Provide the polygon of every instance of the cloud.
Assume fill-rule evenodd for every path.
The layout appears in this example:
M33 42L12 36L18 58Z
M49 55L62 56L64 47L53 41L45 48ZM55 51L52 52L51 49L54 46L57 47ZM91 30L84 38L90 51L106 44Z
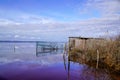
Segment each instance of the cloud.
M81 13L90 13L92 11L96 11L100 12L103 16L107 16L110 15L108 16L120 14L120 0L87 0L89 1L85 1L87 2L83 4L83 9L79 9L81 10Z
M15 35L14 38L16 38L21 37L19 35Z
M61 40L62 38L66 40L69 36L75 36L92 37L97 37L106 35L107 30L109 33L109 35L116 35L120 30L120 22L119 24L120 18L118 17L114 17L109 18L107 17L102 18L95 18L86 20L82 20L73 22L55 22L53 21L52 23L48 23L44 24L40 22L41 23L24 23L17 25L16 22L11 21L9 21L13 23L11 23L10 24L8 20L6 20L6 23L5 20L4 19L5 24L4 22L5 25L1 24L3 25L0 24L0 35L2 32L2 34L4 33L6 35L11 35L9 34L13 35L13 37L17 39L17 38L20 39L20 38L23 39L34 39L31 37L37 38L35 39L48 40ZM9 23L9 24L10 25L6 24L7 23ZM4 35L3 37L5 37Z
M42 23L42 24L51 23L54 21L52 18L48 18L48 17L36 16L36 15L29 15L29 14L26 14L26 15L24 14L19 17L19 19L22 19L22 21L23 23L35 23L36 24L36 23ZM21 20L20 20L21 21Z
M15 24L14 21L9 20L5 19L0 19L0 23L1 27L3 25Z
M55 20L52 18L47 17L43 16L32 15L28 14L21 14L17 16L16 15L13 19L5 18L1 18L0 21L0 41L2 38L2 40L6 39L5 40L13 39L18 40L22 39L25 40L34 40L32 39L41 40L55 40L59 41L60 39L61 41L68 40L66 39L70 36L77 36L90 37L94 37L105 36L107 31L108 31L109 35L108 33L109 36L118 35L116 34L120 32L120 4L119 6L120 2L119 0L89 0L83 5L84 7L83 11L88 14L94 10L100 11L99 12L103 15L100 17L95 18L95 17L83 20L73 21L67 22L63 22Z

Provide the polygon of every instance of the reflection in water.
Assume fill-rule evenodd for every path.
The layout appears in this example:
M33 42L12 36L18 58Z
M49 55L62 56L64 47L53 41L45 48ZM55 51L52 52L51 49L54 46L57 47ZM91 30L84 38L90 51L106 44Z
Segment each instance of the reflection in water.
M66 66L67 62L66 64L66 58L65 53L63 53L63 57L64 65L65 70L66 70Z
M59 54L63 53L63 50L50 50L46 49L48 50L42 50L38 52L36 52L36 56L38 57L43 56L47 56Z
M67 80L70 80L70 61L66 52L64 52L63 55L64 67L66 71L67 75Z
M70 61L70 57L68 57L68 65L67 63L68 67L67 75L68 79L66 80L115 80L117 79L113 79L110 74L105 71L107 70L102 69L98 69L91 67L88 66L84 64L85 65L77 63ZM65 59L64 61L66 61Z
M84 64L81 64L71 61L69 56L68 58L68 53L62 50L44 50L37 52L36 51L36 44L34 43L0 43L0 51L0 80L113 80L109 73L108 73L103 69L96 69L92 67L90 67ZM14 45L16 46L14 52Z
M40 56L53 55L61 53L63 53L64 45L64 43L50 42L36 42L36 56L39 57Z

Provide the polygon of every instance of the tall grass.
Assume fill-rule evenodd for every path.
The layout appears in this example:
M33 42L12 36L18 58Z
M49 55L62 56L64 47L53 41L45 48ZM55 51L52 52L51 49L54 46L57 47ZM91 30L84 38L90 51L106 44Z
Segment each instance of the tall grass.
M97 59L97 49L99 52L99 66L102 66L107 65L111 70L116 72L120 72L120 35L118 35L115 39L111 40L113 39L107 40L101 40L98 44L98 42L91 43L94 45L92 47L88 47L84 50L78 49L74 49L71 51L70 52L71 59L75 60L76 61L81 62L80 59L82 59L86 61L86 63L95 61L96 63Z

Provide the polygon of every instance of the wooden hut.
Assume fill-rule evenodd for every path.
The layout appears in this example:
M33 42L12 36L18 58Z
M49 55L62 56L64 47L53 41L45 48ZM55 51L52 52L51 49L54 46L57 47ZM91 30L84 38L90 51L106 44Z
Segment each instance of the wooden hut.
M104 39L102 38L92 38L78 37L69 37L69 50L75 49L79 49L84 50L88 48L92 48L94 45L104 45L103 43ZM101 43L102 40L102 44Z

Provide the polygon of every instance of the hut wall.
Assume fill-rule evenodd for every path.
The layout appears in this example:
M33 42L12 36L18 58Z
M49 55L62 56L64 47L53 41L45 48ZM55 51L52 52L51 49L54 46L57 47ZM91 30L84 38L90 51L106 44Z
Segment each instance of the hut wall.
M101 46L102 45L103 46L106 41L102 39L90 38L86 39L82 38L69 38L69 48L74 49L74 48L83 50L84 48L84 50L89 48L93 48L97 45Z

